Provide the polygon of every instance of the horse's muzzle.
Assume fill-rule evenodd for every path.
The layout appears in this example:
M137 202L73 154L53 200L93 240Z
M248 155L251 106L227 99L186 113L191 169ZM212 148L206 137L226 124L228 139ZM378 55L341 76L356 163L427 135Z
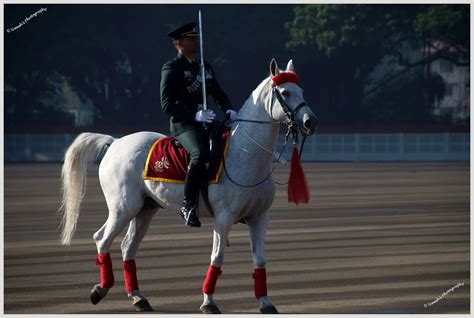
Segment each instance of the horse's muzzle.
M316 130L319 124L319 120L316 115L307 112L303 114L302 123L300 127L301 133L306 136L309 136L313 134Z

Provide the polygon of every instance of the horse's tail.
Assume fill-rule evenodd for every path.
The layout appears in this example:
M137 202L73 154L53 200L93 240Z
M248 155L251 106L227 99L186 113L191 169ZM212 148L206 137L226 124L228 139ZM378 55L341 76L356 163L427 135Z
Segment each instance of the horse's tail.
M70 245L75 232L80 210L80 204L84 196L86 187L86 175L88 165L94 161L100 154L105 152L107 148L115 139L111 136L94 133L81 133L68 148L65 154L61 177L62 181L62 200L59 212L61 219L60 227L61 231L60 242L64 245Z

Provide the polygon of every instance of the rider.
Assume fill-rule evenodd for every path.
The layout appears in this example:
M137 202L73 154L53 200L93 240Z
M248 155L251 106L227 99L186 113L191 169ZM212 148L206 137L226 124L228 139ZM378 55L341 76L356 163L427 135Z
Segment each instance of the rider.
M199 197L199 189L200 179L205 176L206 163L209 156L209 133L202 123L212 123L216 115L211 109L205 110L200 107L203 103L200 69L200 64L194 59L199 50L199 35L196 30L196 23L192 22L167 33L173 40L174 45L178 52L177 56L164 64L162 69L160 89L161 95L161 106L164 112L170 115L170 133L177 139L190 155L190 163L188 167L184 190L183 206L179 214L189 227L201 227L196 211ZM207 61L205 61L206 75L205 79L206 85L206 92L212 96L215 104L233 119L237 118L227 94L222 90L217 81L213 70Z

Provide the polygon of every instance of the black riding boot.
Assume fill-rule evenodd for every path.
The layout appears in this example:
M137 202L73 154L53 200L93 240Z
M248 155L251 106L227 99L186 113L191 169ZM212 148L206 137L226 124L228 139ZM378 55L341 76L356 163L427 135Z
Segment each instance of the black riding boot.
M190 165L187 172L186 181L184 189L184 195L183 206L180 211L179 216L184 220L186 225L192 227L199 227L201 226L196 209L197 210L199 195L199 191L201 171L200 167L195 165Z

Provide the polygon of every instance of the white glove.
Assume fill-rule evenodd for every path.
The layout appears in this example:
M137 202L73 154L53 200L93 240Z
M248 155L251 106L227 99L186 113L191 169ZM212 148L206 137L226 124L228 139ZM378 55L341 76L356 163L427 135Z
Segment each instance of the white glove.
M195 121L199 122L203 122L212 123L216 115L212 110L201 110L197 112L195 116Z
M235 121L233 120L237 119L237 112L233 110L230 109L226 111L226 115L229 115L230 119L230 120Z

